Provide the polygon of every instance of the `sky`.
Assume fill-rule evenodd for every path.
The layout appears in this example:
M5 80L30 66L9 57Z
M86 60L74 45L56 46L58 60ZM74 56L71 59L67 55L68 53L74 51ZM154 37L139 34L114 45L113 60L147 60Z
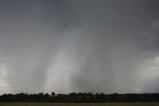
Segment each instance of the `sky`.
M62 93L77 92L91 92L96 93L100 92L107 93L155 93L159 92L159 11L159 1L157 0L0 0L0 94L7 93L17 93L22 92L27 93L50 92Z

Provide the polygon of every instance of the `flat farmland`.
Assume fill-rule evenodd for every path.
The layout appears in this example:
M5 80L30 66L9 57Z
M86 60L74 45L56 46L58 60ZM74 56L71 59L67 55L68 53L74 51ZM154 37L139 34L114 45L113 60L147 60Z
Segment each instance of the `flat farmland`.
M123 103L22 103L8 102L2 102L1 101L0 106L159 106L159 102L137 102Z

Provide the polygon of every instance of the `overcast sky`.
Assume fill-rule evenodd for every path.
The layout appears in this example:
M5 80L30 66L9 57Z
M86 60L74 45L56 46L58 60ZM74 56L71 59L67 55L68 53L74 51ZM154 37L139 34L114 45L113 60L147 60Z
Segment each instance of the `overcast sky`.
M0 93L16 93L23 92L27 93L48 92L67 93L75 91L76 92L82 92L127 93L159 92L159 0L0 0Z

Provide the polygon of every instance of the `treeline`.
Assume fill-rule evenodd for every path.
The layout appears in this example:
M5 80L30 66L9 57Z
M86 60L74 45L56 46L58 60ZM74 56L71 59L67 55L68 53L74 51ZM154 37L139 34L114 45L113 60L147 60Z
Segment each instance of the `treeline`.
M92 102L90 103L97 102L139 102L137 101L144 102L155 102L159 101L159 93L147 94L118 94L116 93L112 94L96 93L97 94L89 93L75 93L75 92L67 94L56 94L53 92L50 94L46 93L30 94L23 93L15 94L4 94L0 96L0 102L43 102L60 103L84 103L88 102L86 103Z

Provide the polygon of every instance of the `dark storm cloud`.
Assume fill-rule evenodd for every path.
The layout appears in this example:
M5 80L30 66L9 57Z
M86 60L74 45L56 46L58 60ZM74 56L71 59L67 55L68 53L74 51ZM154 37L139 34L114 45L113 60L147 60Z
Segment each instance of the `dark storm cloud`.
M57 43L57 39L58 40L60 36L57 38L59 32L58 29L58 20L53 15L57 14L56 13L56 12L57 11L52 8L49 13L46 13L49 7L49 3L48 5L44 5L41 3L37 1L10 1L8 5L7 5L2 9L1 22L1 57L7 66L8 68L7 72L8 74L7 81L9 84L9 88L14 92L15 90L20 91L30 91L35 90L33 91L38 91L43 88L43 84L45 81L46 71L50 61L51 61L51 56L55 53L56 49L59 46L53 47L58 44ZM49 16L52 20L45 19ZM54 14L50 16L51 12ZM2 6L7 3L1 4ZM51 49L54 48L54 51ZM47 8L45 7L48 6Z
M159 19L158 6L159 2L155 0L81 0L0 0L0 57L1 61L0 70L0 78L1 86L3 86L3 92L37 92L44 91L49 92L53 90L57 92L85 91L100 92L104 92L108 93L113 92L141 92L142 90L147 92L154 91L158 88L156 81L158 76L153 76L158 73L154 71L158 68L159 61L157 59L158 55L158 43ZM148 84L145 82L150 82L154 80L154 84ZM149 71L153 71L153 74L149 75ZM157 64L155 67L151 64ZM148 85L148 88L143 88ZM150 89L149 91L145 89Z

